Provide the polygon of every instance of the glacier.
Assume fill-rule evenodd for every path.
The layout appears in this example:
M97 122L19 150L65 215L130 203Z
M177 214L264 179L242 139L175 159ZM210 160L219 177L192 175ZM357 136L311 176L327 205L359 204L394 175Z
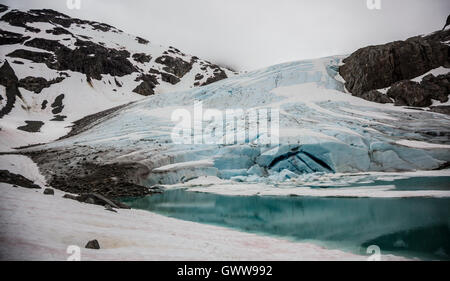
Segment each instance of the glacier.
M99 121L86 132L42 146L48 148L73 149L87 147L86 155L94 150L110 152L96 160L103 163L122 162L138 162L148 167L149 172L142 181L149 186L161 184L166 185L186 182L203 176L239 182L279 183L310 174L374 172L398 172L443 169L450 161L450 116L413 108L374 103L353 96L347 92L338 71L344 56L333 56L324 58L285 63L238 75L203 87L151 96L120 109L109 118ZM200 101L205 110L210 109L224 111L231 109L276 109L279 113L278 144L260 144L256 140L265 136L259 135L247 142L226 144L220 142L222 135L206 136L217 140L207 143L174 143L171 136L176 125L172 118L173 111L182 109L194 114L194 104ZM225 123L226 128L235 126L234 130L238 135L248 129L248 123L232 121ZM195 139L199 130L193 130L189 138ZM202 128L211 125L211 121L203 121Z

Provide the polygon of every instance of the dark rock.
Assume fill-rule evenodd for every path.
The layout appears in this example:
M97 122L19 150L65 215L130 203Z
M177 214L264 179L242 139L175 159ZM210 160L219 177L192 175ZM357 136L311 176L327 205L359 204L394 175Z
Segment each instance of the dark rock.
M204 75L203 75L199 73L197 75L196 73L195 80L199 80L203 79Z
M100 246L98 241L96 240L92 240L90 241L86 244L85 248L92 249L100 249Z
M366 92L359 96L359 97L369 101L385 104L386 103L392 103L392 100L386 95L376 90L372 90L367 92Z
M54 190L51 188L46 188L43 193L43 194L48 195L54 195Z
M221 68L219 72L214 72L214 75L210 77L209 76L205 82L200 85L203 86L219 81L227 78L227 76L225 72L224 72Z
M0 13L2 13L8 10L8 7L2 4L0 4Z
M41 105L41 110L43 110L47 107L48 101L46 100L44 100Z
M47 30L46 29L46 33L49 33L55 35L69 35L73 36L73 34L71 32L64 28L60 27L54 27L53 29Z
M450 14L447 18L446 22L442 30L443 30L448 26L450 25Z
M75 200L84 203L97 205L104 206L109 206L110 208L123 209L129 209L131 208L127 205L118 201L111 199L107 198L104 196L100 194L96 193L83 193L83 194L76 196L68 194L66 194L62 197L69 199Z
M433 100L437 100L441 102L446 102L449 100L448 96L450 93L450 73L444 75L434 76L430 74L424 77L420 83L407 80L401 81L396 83L388 90L387 95L395 100L395 105L422 107L426 107L431 105Z
M31 37L25 36L20 35L22 34L6 31L0 29L0 45L23 44L22 43L30 38Z
M145 44L144 45L149 43L149 41L145 39L140 37L136 37L137 42L141 44Z
M67 48L63 48L56 52L57 58L57 62L51 63L49 67L59 70L70 70L83 73L95 79L99 80L102 78L101 74L109 74L112 76L122 76L130 74L137 71L137 70L128 59L130 55L129 51L112 49L87 41L77 40L75 44L78 48L71 50Z
M14 26L24 27L28 30L36 32L35 29L27 25L28 23L41 22L46 22L62 26L62 27L69 28L73 24L86 25L90 25L94 30L119 32L121 31L111 26L106 24L93 21L82 20L75 18L71 18L66 15L50 9L41 9L39 10L33 9L26 12L15 10L10 11L2 16L1 20L5 21Z
M122 87L122 85L115 77L114 79L115 83L117 87Z
M51 64L55 59L54 55L46 52L38 52L21 49L18 49L9 54L6 55L9 57L20 58L24 59L29 60L36 63L47 63Z
M450 67L450 46L440 42L450 40L450 30L440 31L424 37L419 36L410 38L405 41L397 41L383 45L365 47L358 50L342 61L346 63L339 68L339 72L346 82L345 86L353 95L358 96L368 91L387 87L398 81L412 79L440 66Z
M41 187L37 185L32 181L20 175L12 173L6 170L0 170L0 182L7 183L13 185L21 186L21 187L33 189L40 189Z
M116 213L118 212L112 208L109 204L107 204L103 207L105 207L105 210L113 212L117 212Z
M49 81L48 82L45 78L39 77L33 77L27 76L29 77L24 78L19 81L19 87L21 87L38 94L45 88L47 88L54 84L62 82L65 78L63 77L58 77Z
M153 95L154 93L154 86L150 85L148 82L144 81L136 87L133 91L134 92L141 95L146 96Z
M51 105L52 109L53 107L52 113L55 114L59 114L63 110L64 106L62 102L65 96L64 94L61 94L57 96L54 101Z
M33 39L28 41L23 45L27 46L45 50L51 52L56 52L62 49L68 49L68 48L60 43L56 40L45 39L41 38L35 38Z
M54 118L53 118L49 121L64 121L67 116L63 115L55 115Z
M151 58L151 56L149 55L144 54L146 53L137 53L133 54L132 58L137 62L142 63L146 63L150 62Z
M443 103L449 100L448 96L450 93L450 73L446 74L435 76L431 74L428 75L423 78L420 84L422 88L429 93L432 99L437 100Z
M36 52L20 49L6 55L10 57L17 57L30 60L37 63L45 63L49 68L57 70L69 70L82 73L88 76L98 80L102 78L101 74L109 74L112 76L122 76L130 74L137 71L137 70L128 59L130 53L125 50L116 50L111 48L107 48L98 44L89 41L77 40L74 45L78 47L73 50L57 42L59 41L40 38L35 38L25 43L25 45L46 50L55 54Z
M7 114L11 111L14 106L17 97L22 99L22 96L18 88L18 79L14 71L7 61L6 61L0 69L0 85L4 86L6 90L6 99L7 99L6 103L0 110L0 118Z
M40 132L40 128L44 125L44 122L40 121L27 121L29 120L25 121L26 125L18 127L17 129L28 132L36 133L34 132Z
M173 74L179 78L181 78L192 69L192 63L184 61L183 59L177 57L173 57L164 55L164 56L159 57L154 61L157 63L164 65L163 70L169 73Z
M171 74L154 69L150 69L149 72L157 75L162 78L160 79L163 81L169 83L173 85L174 85L181 81L180 80L179 78Z
M139 76L136 80L137 81L142 81L141 84L136 87L133 91L134 92L144 96L154 95L154 89L159 83L154 75L146 75L144 74Z
M161 72L161 80L165 82L169 83L173 85L174 85L181 81L180 80L179 78L173 75L167 73Z
M406 80L395 83L388 91L387 95L395 101L394 104L398 106L405 106L424 107L432 105L431 96L420 85L419 83L407 80Z
M450 115L450 106L432 106L431 108L430 106L430 111L434 112L439 113Z

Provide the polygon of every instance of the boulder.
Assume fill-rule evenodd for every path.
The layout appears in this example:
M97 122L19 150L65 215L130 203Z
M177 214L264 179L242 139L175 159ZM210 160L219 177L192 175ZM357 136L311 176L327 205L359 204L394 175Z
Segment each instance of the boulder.
M46 188L43 193L43 194L48 195L54 195L54 190L51 188Z
M100 249L100 247L99 242L95 239L90 241L86 244L85 248L90 249Z

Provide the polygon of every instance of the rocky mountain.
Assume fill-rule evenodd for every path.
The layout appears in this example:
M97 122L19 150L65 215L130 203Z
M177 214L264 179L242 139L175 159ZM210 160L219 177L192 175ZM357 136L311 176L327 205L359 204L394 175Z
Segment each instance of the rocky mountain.
M188 55L173 47L166 47L152 43L145 39L128 34L107 24L73 18L49 9L24 11L12 9L0 4L0 128L0 151L16 147L50 141L62 136L70 131L70 126L72 122L88 115L144 98L151 95L184 90L194 87L206 85L233 75L232 71L194 56Z
M397 41L382 45L363 47L343 60L343 64L338 70L345 82L346 89L356 96L371 101L382 103L393 103L398 106L425 107L437 112L450 113L450 107L448 103L450 91L450 72L446 69L450 68L450 28L441 30L428 35L412 37L404 41Z

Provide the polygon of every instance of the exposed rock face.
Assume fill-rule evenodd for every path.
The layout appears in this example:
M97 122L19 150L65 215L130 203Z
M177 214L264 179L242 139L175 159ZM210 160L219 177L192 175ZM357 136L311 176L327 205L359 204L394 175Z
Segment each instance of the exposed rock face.
M448 26L450 25L450 14L447 18L446 23L443 28L442 30L443 30Z
M345 64L339 68L339 73L346 81L345 86L353 95L361 97L364 93L372 90L384 88L389 86L396 82L411 79L421 75L433 69L441 66L450 67L450 47L442 42L450 40L450 30L440 31L424 37L420 36L410 38L405 41L397 41L383 45L365 47L358 50L347 58L343 60Z
M431 105L431 100L429 96L425 90L421 87L419 83L407 80L406 80L395 83L388 91L388 96L395 100L395 105L402 106L427 107Z
M429 109L433 112L445 114L450 115L450 106L434 106L430 107L431 108Z
M27 50L22 49L18 49L7 55L9 57L20 58L24 59L29 60L36 63L45 63L50 62L50 66L52 61L53 62L54 58L52 54L44 52L38 52Z
M376 90L372 90L362 94L360 97L366 100L384 104L387 103L392 103L392 100L386 95Z
M59 77L48 81L44 78L40 77L33 77L27 76L29 77L24 78L19 81L19 86L35 93L38 94L45 88L47 88L54 84L58 83L64 80L64 77Z
M0 4L0 13L1 13L5 12L8 8L8 7L2 4Z
M55 27L55 28L48 30L46 30L46 33L49 33L55 35L64 35L62 34L69 35L74 35L71 32L64 28L60 27Z
M55 100L51 105L52 109L53 107L52 112L53 114L57 114L61 113L64 107L63 102L62 102L65 96L64 94L59 94L55 99Z
M139 85L132 91L139 94L145 96L153 95L154 93L154 88L155 88L157 84L159 84L155 76L151 75L141 75L135 80L138 81L142 81L140 85Z
M226 79L227 77L226 73L222 70L219 70L214 72L214 76L210 77L208 77L206 81L202 84L200 85L202 86L206 85L219 81L223 79Z
M151 68L150 73L154 74L159 77L160 77L162 81L169 83L173 85L174 85L181 81L178 77L175 76L168 73L159 71Z
M143 44L144 44L144 45L149 43L149 41L145 39L140 37L136 37L136 41L137 39L138 43Z
M149 55L144 54L146 53L136 53L132 55L133 59L137 62L142 63L150 62L151 58L151 56Z
M431 74L424 77L421 83L413 82L415 81L404 80L396 83L388 90L387 95L395 101L395 105L404 106L423 107L427 107L431 105L433 100L437 100L441 102L447 102L450 91L450 72L449 74L436 76L436 77Z
M27 120L26 122L25 120L26 125L18 127L17 129L28 132L33 133L40 132L40 128L44 125L44 122L40 121L31 121Z
M0 29L0 45L20 44L29 39L31 37L25 36L20 35L22 34L7 31Z
M33 189L40 189L40 186L37 185L32 181L20 175L12 173L6 170L0 170L0 182L6 183L23 187Z
M6 89L6 96L7 100L5 105L0 109L0 118L7 114L11 111L13 107L17 97L22 98L21 94L18 89L19 82L17 77L14 71L11 67L7 60L0 69L0 85L3 85Z
M181 78L188 72L192 69L192 63L184 61L183 59L177 57L165 56L161 56L156 59L155 62L166 66L162 69L165 71L173 74L179 78Z
M105 32L109 31L116 32L120 31L111 26L106 24L92 21L82 20L76 18L72 18L64 14L48 9L43 9L41 10L32 10L25 12L17 10L13 10L9 12L2 16L1 20L5 21L14 26L24 27L28 30L32 31L34 29L28 25L28 23L41 22L47 22L63 26L63 27L68 28L73 24L90 25L93 29L98 30Z
M110 49L88 41L77 40L75 44L78 48L71 50L55 40L51 40L39 38L35 38L25 43L26 46L38 48L48 51L54 52L54 56L48 53L39 53L26 50L17 50L7 55L11 57L18 57L30 60L37 63L45 63L49 68L59 70L70 70L83 73L90 77L100 80L103 74L109 74L113 76L123 76L137 71L128 59L130 55L129 51Z
M431 74L428 75L423 78L420 84L430 95L432 99L437 100L443 103L449 100L448 96L450 93L450 73L447 74L435 76Z

